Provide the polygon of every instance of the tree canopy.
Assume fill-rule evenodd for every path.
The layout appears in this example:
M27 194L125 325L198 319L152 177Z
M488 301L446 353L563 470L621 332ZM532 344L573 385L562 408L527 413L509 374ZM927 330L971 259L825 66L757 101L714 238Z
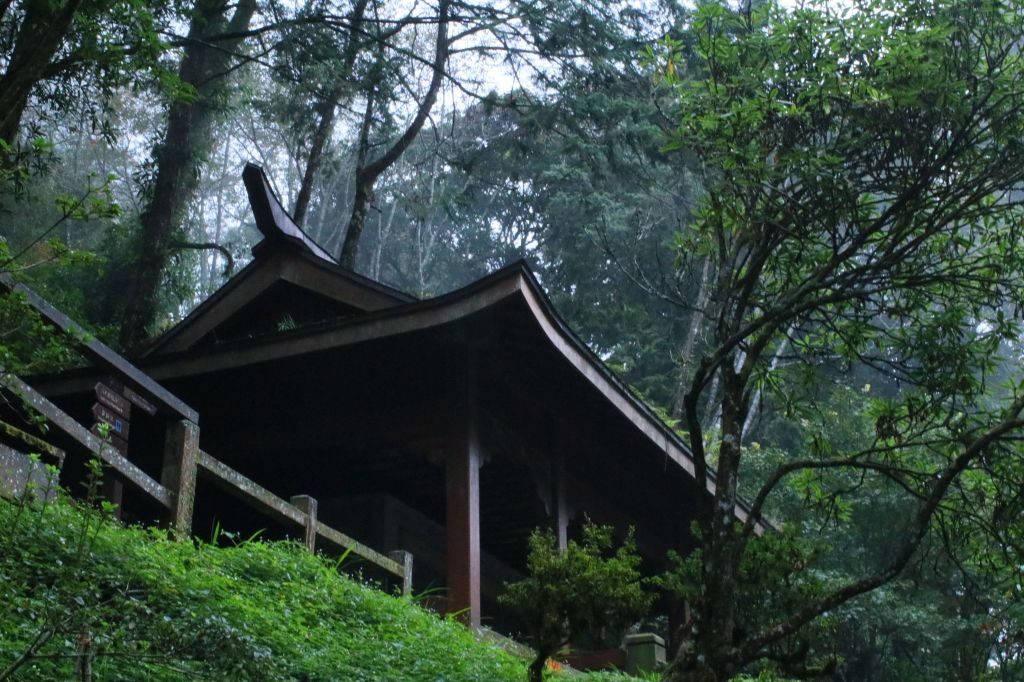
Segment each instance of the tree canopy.
M811 5L787 12L771 4L736 12L716 3L699 5L688 27L689 39L668 40L659 63L676 96L679 124L671 137L670 148L695 154L702 162L705 195L694 222L676 238L680 267L694 272L705 259L712 269L704 315L709 339L685 393L685 425L702 484L715 471L715 503L702 518L697 619L667 679L723 680L757 658L794 664L788 641L809 623L849 601L896 579L939 523L998 533L1004 505L1017 505L1021 471L1017 439L1024 423L1021 385L998 370L1015 359L1020 330L1022 268L1020 224L1024 68L1017 48L1024 18L1016 3L906 2L882 0L839 11ZM889 523L890 549L855 575L834 582L813 578L814 560L802 571L815 591L763 618L754 603L738 600L745 557L768 540L756 538L755 525L787 482L803 486L818 503L830 507L837 522L849 517L866 481L905 497ZM763 399L800 418L804 446L758 477L747 473L757 453L743 435L756 399ZM854 368L877 382L895 383L899 391L872 396L854 415L872 423L875 431L850 442L829 421L810 421L821 405L822 381L845 382ZM709 399L719 414L716 429L706 432L701 407ZM741 524L733 512L744 494L751 502L749 519ZM997 496L981 509L972 502L984 487Z

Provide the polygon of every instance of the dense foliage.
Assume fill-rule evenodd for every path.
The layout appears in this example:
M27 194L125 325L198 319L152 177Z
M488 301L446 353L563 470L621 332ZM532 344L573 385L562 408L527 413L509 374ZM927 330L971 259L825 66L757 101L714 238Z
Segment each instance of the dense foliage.
M618 547L613 546L613 528L585 523L581 541L569 540L563 549L552 531L534 531L529 540L530 549L527 561L528 577L507 585L499 601L522 615L529 630L529 643L537 654L529 669L531 682L541 682L545 661L587 630L623 628L641 619L653 599L643 588L639 567L641 560L630 536Z
M230 547L174 542L163 531L121 527L102 511L63 499L31 507L0 499L0 680L15 660L35 645L31 656L10 679L23 680L69 679L84 656L90 658L93 680L174 680L199 678L259 680L445 680L522 682L527 663L483 642L459 624L427 612L408 599L395 598L338 573L334 561L307 553L299 543L246 541ZM596 681L628 678L596 675L584 677Z

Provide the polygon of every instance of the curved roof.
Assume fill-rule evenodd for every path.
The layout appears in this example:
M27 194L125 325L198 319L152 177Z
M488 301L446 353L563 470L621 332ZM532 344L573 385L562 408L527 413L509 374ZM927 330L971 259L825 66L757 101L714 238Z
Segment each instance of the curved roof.
M395 336L433 328L461 320L514 297L520 298L531 312L535 323L553 348L636 428L672 461L692 476L695 471L692 454L682 440L613 373L571 330L557 313L526 263L520 260L465 287L436 298L402 304L345 320L223 344L207 350L170 352L150 357L145 369L157 379L231 369ZM709 493L714 494L715 484L711 473L707 486ZM742 505L736 512L742 522L748 515Z
M528 265L524 261L515 262L463 288L432 299L419 300L342 268L288 217L259 167L248 165L244 175L258 225L266 237L254 250L255 259L178 325L162 336L143 354L142 365L157 380L231 369L432 329L458 321L502 303L517 299L527 310L552 351L558 355L646 439L691 477L695 475L694 457L684 442L599 359L559 316ZM318 296L356 311L349 315L327 319L289 330L277 329L211 344L201 342L219 326L281 281L297 286L308 296ZM735 511L742 522L748 518L746 504L740 503ZM708 471L707 492L715 492L714 472ZM65 390L76 382L68 376ZM768 525L759 521L759 531Z

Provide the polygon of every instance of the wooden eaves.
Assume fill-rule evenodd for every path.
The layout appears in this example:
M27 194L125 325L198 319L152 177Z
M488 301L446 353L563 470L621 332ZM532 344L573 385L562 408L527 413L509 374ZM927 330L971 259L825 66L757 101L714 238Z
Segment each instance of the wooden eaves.
M430 300L409 302L370 312L351 319L306 327L297 330L221 344L204 351L165 351L144 363L149 374L159 380L235 368L332 349L428 329L460 320L513 297L519 297L525 302L535 322L556 351L668 458L692 476L695 470L692 455L683 441L604 364L575 334L558 315L526 263L519 260L461 289ZM89 378L69 378L50 388L62 393L86 389ZM735 508L738 520L746 522L749 507L742 503ZM713 496L715 490L714 473L710 471L706 491ZM770 526L765 521L758 521L759 533Z

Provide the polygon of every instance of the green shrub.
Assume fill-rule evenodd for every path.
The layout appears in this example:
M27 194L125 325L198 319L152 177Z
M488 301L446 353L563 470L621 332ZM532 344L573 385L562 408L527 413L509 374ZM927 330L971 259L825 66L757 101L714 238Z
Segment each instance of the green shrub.
M591 629L624 627L640 618L650 606L652 597L643 591L639 571L640 560L631 534L617 549L613 549L612 528L588 523L584 525L582 542L568 541L566 549L560 549L552 531L534 531L529 539L528 578L508 585L499 601L522 614L530 630L530 643L537 655L529 668L529 680L541 682L546 660L576 636Z

